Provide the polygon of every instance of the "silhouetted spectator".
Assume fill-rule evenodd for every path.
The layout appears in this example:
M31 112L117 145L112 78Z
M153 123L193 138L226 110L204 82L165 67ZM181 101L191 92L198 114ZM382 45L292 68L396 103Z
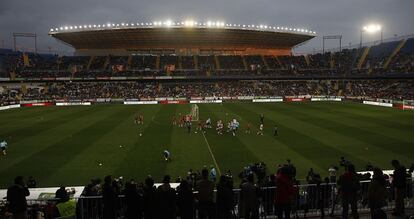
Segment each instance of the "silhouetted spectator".
M231 218L234 205L233 181L227 176L223 175L222 175L219 180L217 187L217 201L216 199L217 205L217 214L219 219L224 219Z
M105 219L112 219L116 218L116 213L117 195L116 188L114 188L111 176L106 176L104 179L104 183L102 187L103 205L103 215Z
M285 166L281 168L280 168L277 175L276 176L276 192L275 201L277 213L279 219L285 218L289 219L290 217L291 208L293 199L296 192L296 187L295 189L291 173L291 169L289 166Z
M55 197L57 200L58 198L57 203L60 203L65 202L69 200L69 195L64 186L61 186L55 193Z
M198 191L197 198L199 202L199 218L203 219L206 218L215 218L215 214L214 199L213 201L214 195L214 188L215 186L213 182L208 179L209 173L209 171L205 168L204 168L201 173L202 179L197 182L196 187L196 191Z
M254 175L252 174L247 177L247 182L243 183L241 186L240 198L243 206L244 208L244 218L249 219L258 219L259 217L259 189L254 183Z
M345 166L345 173L340 176L338 182L339 192L342 202L343 209L342 213L342 217L345 219L349 217L348 216L349 205L351 205L351 209L353 217L354 218L358 218L357 206L358 194L358 193L360 189L360 183L356 173L355 172L355 167L351 164Z
M169 175L165 175L167 176L164 176L163 182L157 189L157 201L158 213L159 217L157 218L169 219L176 218L176 194L175 189L171 188L170 183L171 179Z
M14 180L14 185L8 188L7 193L7 200L9 204L9 209L10 211L13 215L13 219L23 219L27 218L27 205L26 196L28 196L31 194L25 184L22 176L17 176Z
M400 164L398 160L392 160L391 164L394 168L393 174L392 177L392 185L394 189L395 195L395 208L392 215L396 216L403 215L404 213L404 202L405 194L407 183L407 172L405 167Z
M144 201L144 218L147 219L153 219L157 218L157 210L156 193L156 189L154 185L154 181L151 176L148 176L145 181L144 190L144 197L143 195Z
M194 217L194 208L195 200L193 192L191 186L188 182L187 180L182 180L178 188L177 189L177 201L178 211L181 219L193 219Z
M36 181L33 176L31 176L28 178L27 187L30 188L36 188L37 184Z
M375 214L378 214L379 211L383 211L380 209L386 205L387 192L386 187L386 181L382 171L378 168L374 168L373 171L373 176L368 188L368 204L370 208L371 212L371 218L376 219Z
M125 184L125 192L124 190L125 195L126 207L125 218L130 219L139 219L143 218L143 198L142 193L138 190L137 185L132 179L131 181Z

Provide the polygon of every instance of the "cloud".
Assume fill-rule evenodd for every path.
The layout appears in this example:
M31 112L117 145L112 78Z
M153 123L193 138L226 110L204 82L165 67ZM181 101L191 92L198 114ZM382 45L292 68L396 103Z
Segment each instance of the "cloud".
M359 42L359 30L365 23L376 22L382 24L384 28L384 38L390 37L396 34L401 35L414 33L414 25L411 24L414 19L412 11L414 4L414 0L254 0L176 0L172 1L162 0L120 0L116 1L108 0L73 0L69 1L53 0L38 0L34 1L20 0L0 0L0 38L5 41L6 46L11 47L12 41L11 37L13 32L32 32L39 35L39 48L44 49L49 47L58 48L62 51L71 50L66 46L60 44L46 34L51 27L68 25L102 23L113 22L127 22L161 20L169 18L179 20L190 18L197 20L223 20L230 23L259 24L294 26L315 29L320 35L343 34L345 44L351 42L355 44ZM304 49L321 48L321 40L317 37L302 48ZM375 39L374 36L367 36L366 40Z

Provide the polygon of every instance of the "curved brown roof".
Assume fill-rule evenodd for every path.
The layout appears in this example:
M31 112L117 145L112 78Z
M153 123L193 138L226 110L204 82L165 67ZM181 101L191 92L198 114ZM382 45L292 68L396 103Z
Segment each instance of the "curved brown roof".
M68 44L77 49L133 49L152 48L156 49L161 48L233 48L282 49L290 48L316 37L313 34L303 33L268 31L240 29L221 28L182 28L145 27L141 28L98 29L92 30L52 32L48 33L55 38Z

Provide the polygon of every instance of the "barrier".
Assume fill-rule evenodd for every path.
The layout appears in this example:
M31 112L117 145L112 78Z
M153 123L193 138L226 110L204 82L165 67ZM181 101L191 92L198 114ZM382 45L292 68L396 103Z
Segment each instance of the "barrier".
M52 102L37 102L35 103L29 103L21 104L21 107L30 107L45 106L52 106L55 104Z
M56 106L79 106L92 105L91 102L58 102L57 101Z
M363 101L363 104L378 106L389 107L393 107L393 104L391 103L375 102L376 101Z
M158 104L158 101L124 101L124 104L127 105L147 105L154 104Z
M253 99L252 102L260 103L269 102L283 102L283 99Z
M190 100L189 103L221 103L224 101L220 100Z
M163 100L158 102L161 104L185 104L189 103L188 101L184 100Z
M10 109L16 108L20 108L20 104L12 104L14 105L0 106L0 111Z
M311 101L338 101L338 102L342 101L342 98L334 97L315 97L311 98Z
M292 208L291 214L292 218L321 217L324 215L340 216L342 212L341 198L338 194L338 188L336 183L323 183L317 184L296 185L297 191L294 195L293 200L291 204ZM81 196L73 198L77 203L77 218L102 218L103 214L103 201L102 196ZM262 187L259 189L258 208L261 218L274 217L276 210L274 204L276 187ZM367 200L368 188L370 181L360 181L361 189L358 196L357 204L359 213L369 213L369 208L367 204ZM240 195L240 189L233 189L233 208L232 210L233 218L239 218L244 216L244 212L243 199ZM46 208L39 208L39 206L52 206L56 205L56 199L49 199L47 200L28 200L29 207L32 214L35 215ZM123 218L126 211L127 202L124 195L120 195L114 201L116 218ZM409 177L405 196L405 204L406 208L410 208L414 207L413 196L413 182ZM395 206L394 197L394 189L387 183L387 192L388 196L386 205L382 210L389 211ZM0 202L0 208L5 205L5 202ZM197 207L194 212L197 216ZM176 184L171 186L175 188ZM34 207L36 211L32 211ZM195 196L198 193L194 192Z
M307 98L293 98L289 97L284 99L286 100L284 101L289 102L302 102L310 100Z

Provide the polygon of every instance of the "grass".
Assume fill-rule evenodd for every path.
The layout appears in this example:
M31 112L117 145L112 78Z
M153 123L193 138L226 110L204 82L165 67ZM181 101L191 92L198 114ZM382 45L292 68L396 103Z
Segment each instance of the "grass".
M143 106L105 105L63 107L23 108L0 112L0 139L5 138L9 144L7 156L0 156L0 187L4 188L11 184L15 175L34 176L40 186L75 185L85 185L90 179L107 175L122 176L127 179L134 178L141 182L149 173L159 182L164 174L169 174L174 177L185 176L189 168L200 169L205 165L214 165L213 155L221 172L229 170L236 176L248 162L264 161L268 166L268 171L273 173L277 164L285 163L289 157L298 169L298 177L303 179L309 168L313 167L316 172L326 175L330 165L338 163L340 155L356 164L358 169L363 169L368 161L385 169L390 169L390 159L398 159L407 166L413 162L414 152L414 112L349 103L320 103L283 103L261 104L246 103L208 104L199 104L200 118L211 117L214 123L218 119L229 119L235 117L240 121L242 129L235 138L228 134L219 136L212 130L208 130L207 134L193 133L189 135L184 128L172 127L171 122L172 115L184 114L190 112L190 105L147 105ZM265 136L259 136L255 134L258 127L260 113L265 114ZM163 162L162 153L164 149L171 150L173 160L170 164ZM144 125L139 126L134 124L134 117L141 112L145 118ZM253 125L252 135L246 134L242 131L248 121ZM273 124L279 126L279 137L273 137Z

